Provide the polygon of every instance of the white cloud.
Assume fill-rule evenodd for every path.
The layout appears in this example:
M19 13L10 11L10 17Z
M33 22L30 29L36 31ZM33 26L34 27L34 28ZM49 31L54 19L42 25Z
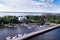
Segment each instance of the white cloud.
M48 2L53 2L55 0L48 0Z
M46 2L53 2L55 0L41 0L39 1Z
M34 8L32 4L32 0L3 0L5 1L4 5L17 9L23 9Z
M32 11L37 12L41 12L54 11L52 12L56 11L55 12L60 10L59 8L60 8L59 6L58 8L57 5L51 3L55 0L40 0L40 2L38 2L31 0L1 0L5 2L0 4L0 8L1 10L0 11ZM58 9L58 10L57 11L57 9Z
M2 0L5 2L0 5L1 7L0 8L3 7L1 8L5 10L0 10L1 11L42 11L38 9L40 8L36 8L32 3L32 0ZM3 5L3 6L2 7L2 5Z
M13 11L15 9L11 10L11 9L13 9L4 5L0 4L0 11Z
M37 1L33 2L36 7L37 5L40 9L41 7L44 8L43 10L45 11L43 12L60 12L60 6L56 5L57 4L52 4L54 0L40 0L40 2L35 2Z
M33 5L45 7L50 6L52 5L49 3L55 1L53 0L40 0L40 2L32 2L35 4Z

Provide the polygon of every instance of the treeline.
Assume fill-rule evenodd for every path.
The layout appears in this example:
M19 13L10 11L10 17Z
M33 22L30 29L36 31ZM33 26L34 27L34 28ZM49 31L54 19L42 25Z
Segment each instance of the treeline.
M28 20L26 20L30 23L37 23L44 24L46 22L44 20L45 16L27 16Z
M27 17L31 20L27 20L30 22L39 23L45 23L46 21L50 23L55 23L60 24L60 16L52 15L45 15L41 16L29 16ZM46 19L46 20L45 21L45 19Z
M19 22L18 17L14 16L3 16L5 17L0 17L0 24L14 24L25 23L23 22L28 23L44 23L44 20L45 16L26 16L27 18L27 20L20 21Z
M48 22L52 23L56 23L60 24L60 16L52 15L54 16L47 16L48 20Z
M49 15L45 16L44 15L42 16L26 16L27 18L28 19L23 22L28 23L39 23L43 24L47 21L45 19L47 18L48 19L47 22L54 23L60 23L60 16L55 16L57 15L50 16L52 15L48 16ZM15 16L3 16L5 17L0 17L0 24L17 24L21 23L22 21L21 22L17 19L19 18Z
M15 23L19 23L18 18L19 17L13 16L3 16L5 17L0 17L0 24L8 24Z

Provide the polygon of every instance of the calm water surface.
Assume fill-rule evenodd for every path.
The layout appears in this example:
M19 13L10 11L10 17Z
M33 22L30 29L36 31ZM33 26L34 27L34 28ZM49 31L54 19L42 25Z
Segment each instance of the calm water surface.
M44 25L41 27L33 27L30 29L27 27L23 27L11 28L0 28L0 40L6 40L6 37L10 37L8 36L12 37L17 35L20 34L28 33L40 30L46 28L50 27L48 26Z
M56 29L51 31L41 35L35 37L28 40L60 40L60 28L58 28Z

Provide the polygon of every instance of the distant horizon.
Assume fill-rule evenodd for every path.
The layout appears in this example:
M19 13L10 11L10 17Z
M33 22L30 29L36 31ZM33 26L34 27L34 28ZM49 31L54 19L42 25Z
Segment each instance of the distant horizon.
M0 17L5 16L9 16L7 15L14 16L27 16L31 15L36 16L36 15L39 16L45 14L60 14L60 13L51 13L45 12L47 13L43 12L0 12Z
M33 11L28 12L24 11L26 12L22 11L24 12L14 11L16 12L12 11L0 11L0 13L60 13L60 12L31 12Z
M5 16L9 16L7 15L14 16L21 16L32 15L42 15L42 13L38 12L40 13L33 12L35 13L29 12L0 12L0 17Z

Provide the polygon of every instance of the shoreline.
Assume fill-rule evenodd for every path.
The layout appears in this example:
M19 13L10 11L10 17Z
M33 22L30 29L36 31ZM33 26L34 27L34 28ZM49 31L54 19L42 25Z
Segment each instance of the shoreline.
M21 24L6 24L0 25L0 28L4 28L10 26L21 27L31 25L39 25L40 26L42 24L38 23L31 23L25 24L27 23L23 23ZM49 23L48 24L44 24L44 25L55 26L59 24L54 23Z

